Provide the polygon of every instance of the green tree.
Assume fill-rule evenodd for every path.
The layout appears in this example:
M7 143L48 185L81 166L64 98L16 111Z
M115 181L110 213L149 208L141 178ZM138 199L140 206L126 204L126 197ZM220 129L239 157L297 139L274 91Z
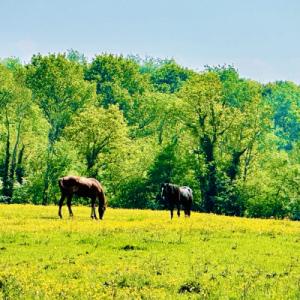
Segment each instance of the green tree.
M3 159L2 168L2 192L3 196L8 197L10 200L9 193L10 195L9 186L10 185L9 178L9 173L10 155L11 157L10 148L10 141L11 137L10 130L10 124L8 116L8 107L14 96L14 88L13 76L11 72L6 68L2 65L0 65L0 101L1 117L6 116L4 118L6 134L5 143L5 153Z
M181 123L179 123L181 111L179 98L174 94L166 94L155 92L146 92L141 96L135 102L132 110L128 117L130 119L132 136L137 138L153 136L159 145L165 144L163 142L169 143L180 130Z
M183 119L195 140L195 147L194 151L198 158L198 175L199 185L202 193L203 205L204 210L209 212L214 211L215 201L217 194L217 165L215 155L215 150L218 137L223 134L226 127L221 128L228 114L223 114L223 108L221 103L222 91L221 83L217 75L212 72L208 72L201 75L195 76L183 87L180 94L185 101L186 105L183 115ZM205 164L205 172L202 165Z
M74 62L78 63L82 65L86 65L87 63L87 59L83 54L78 51L73 49L69 49L68 51L67 49L67 56L66 54L67 59L73 62Z
M140 153L138 145L130 139L128 127L124 118L122 111L120 111L117 105L110 105L108 108L98 107L91 105L74 118L72 124L65 129L64 136L78 153L77 160L85 162L85 167L83 174L97 178L104 183L107 192L115 204L119 206L125 194L120 193L122 187L129 181L141 174L140 167L137 162L138 160L142 167L140 159L143 153Z
M0 121L5 131L3 137L4 145L5 143L2 167L2 179L3 185L2 192L3 196L11 200L13 199L14 189L14 185L16 181L22 184L25 170L24 163L24 154L26 141L25 141L27 132L31 130L33 122L38 121L32 118L35 108L31 98L31 91L25 87L25 82L24 70L22 66L19 66L15 68L9 68L13 71L9 71L5 66L0 65L0 78L2 78L0 85L1 112Z
M259 138L267 126L266 108L263 104L261 98L261 89L259 85L253 82L239 79L236 71L232 68L211 70L190 79L180 92L180 96L184 99L184 108L183 119L194 140L194 148L191 149L197 158L196 173L201 191L204 211L209 211L236 214L242 214L242 205L238 202L237 193L233 190L235 182L240 174L244 157L251 152L254 144L258 142ZM248 160L246 169L252 161ZM224 208L224 200L228 201Z
M89 81L96 83L97 93L100 97L100 104L106 107L112 104L118 104L121 110L123 110L126 117L132 106L134 98L142 94L144 91L147 85L146 77L140 73L138 64L130 59L120 56L108 55L104 54L95 57L91 64L85 72L85 78Z
M98 173L98 168L105 168L105 164L104 161L99 161L101 154L110 154L114 151L117 151L128 143L128 133L127 126L122 113L117 106L112 105L107 109L91 105L75 117L72 124L66 128L65 135L71 143L73 143L78 152L85 161L87 169L87 175L92 176L96 176Z
M278 147L282 149L291 150L293 143L300 139L300 124L299 120L300 94L300 87L295 84L291 82L278 81L280 82L272 83L268 84L264 87L263 94L265 100L272 108L274 112L273 117L275 133L280 139L278 141Z
M160 92L167 93L174 93L178 91L186 80L193 74L193 72L178 65L174 60L170 60L160 66L153 71L150 76L150 80L156 90Z
M34 99L41 109L50 126L48 137L48 144L46 158L46 165L43 188L43 204L49 203L49 188L50 174L55 166L50 163L53 159L55 142L59 140L63 129L71 122L73 115L79 112L89 101L95 97L95 87L84 80L83 71L82 66L67 59L64 55L59 54L57 55L51 54L47 56L36 55L32 58L31 62L27 67L27 84L32 90ZM52 182L56 178L51 178Z

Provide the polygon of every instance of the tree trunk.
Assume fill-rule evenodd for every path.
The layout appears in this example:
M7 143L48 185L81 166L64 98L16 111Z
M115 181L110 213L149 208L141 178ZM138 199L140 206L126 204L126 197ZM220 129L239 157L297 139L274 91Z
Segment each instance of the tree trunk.
M23 164L23 157L25 148L24 144L19 152L16 169L16 179L20 185L21 184L23 183L24 172L24 168L22 164Z
M203 199L203 207L205 212L213 212L215 205L215 198L217 194L217 184L216 167L214 155L214 141L206 133L200 140L200 146L205 158L205 162L208 167L208 174L205 176L200 176L199 180L200 186L201 191Z
M50 142L47 149L46 167L45 173L44 176L44 182L42 198L42 203L43 205L47 205L49 202L49 176L51 165L50 160L52 145L51 147Z
M238 174L240 165L240 159L243 154L244 154L247 149L246 147L245 149L244 149L240 151L233 151L232 156L231 162L229 166L226 171L226 173L232 182L235 180Z
M10 138L9 131L8 131L6 143L5 154L4 166L3 173L3 179L2 177L3 185L2 192L3 196L9 197L9 169L10 155ZM9 198L9 202L11 199Z
M2 180L3 184L2 191L3 196L7 196L10 203L11 199L9 196L9 171L10 153L10 126L8 118L7 111L6 112L6 123L7 135L5 152L5 156L3 172L3 176Z
M247 151L246 153L245 164L243 174L243 181L245 182L247 178L248 172L252 158L252 147L253 149L252 145Z
M53 154L55 139L56 141L57 137L56 135L58 130L54 127L53 127L49 130L48 137L48 144L46 156L46 168L44 176L44 180L42 198L42 205L47 205L49 202L49 179L51 168L51 163L50 159L52 158L52 154Z
M16 163L17 157L17 152L20 138L21 126L21 120L18 125L16 139L14 147L12 154L10 167L9 174L9 178L8 193L10 198L12 199L13 195L14 187L14 180L17 162Z

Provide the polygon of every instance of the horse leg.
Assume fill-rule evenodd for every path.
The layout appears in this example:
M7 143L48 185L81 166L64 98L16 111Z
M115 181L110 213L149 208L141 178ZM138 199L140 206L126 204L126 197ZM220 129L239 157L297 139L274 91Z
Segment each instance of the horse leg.
M173 218L173 214L174 206L172 205L170 205L170 211L171 221Z
M69 196L68 196L67 200L67 204L69 212L69 216L72 217L73 217L73 213L71 207L72 195L71 195Z
M91 200L91 218L93 219L97 219L95 208L95 202L96 198L94 197L92 197Z
M92 197L91 202L91 217L93 220L94 216L94 207L95 203L94 205L94 200Z
M185 212L186 216L186 217L190 217L191 211L191 207L190 203L186 205L188 206L185 208L186 214Z
M176 203L175 201L177 208L177 216L180 217L180 209L181 199L180 190L179 188L176 194Z
M189 217L189 210L186 208L184 208L185 217Z
M189 198L189 200L187 206L187 214L189 218L191 214L191 212L193 199L191 195Z
M190 217L191 213L191 206L190 204L187 211L188 217Z
M66 195L62 194L60 199L59 202L59 207L58 214L61 219L62 217L62 212L61 212L63 204L65 197L65 196Z
M180 204L177 204L177 216L180 217Z
M185 217L188 217L188 204L184 203L183 205L183 209L184 211Z

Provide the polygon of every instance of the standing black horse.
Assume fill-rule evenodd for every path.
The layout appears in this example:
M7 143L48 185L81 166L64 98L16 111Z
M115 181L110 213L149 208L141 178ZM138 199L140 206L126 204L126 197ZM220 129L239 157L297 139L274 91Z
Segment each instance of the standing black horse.
M162 198L166 200L168 202L170 210L171 216L171 220L173 217L173 212L175 204L177 208L177 212L178 218L180 215L180 206L182 205L186 217L190 217L191 212L191 208L193 200L193 194L192 189L186 186L179 187L179 186L173 184L167 183L163 183L161 186L161 194Z

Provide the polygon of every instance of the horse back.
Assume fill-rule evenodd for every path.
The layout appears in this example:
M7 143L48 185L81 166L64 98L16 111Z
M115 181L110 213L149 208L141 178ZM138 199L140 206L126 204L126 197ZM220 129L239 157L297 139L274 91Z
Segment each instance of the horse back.
M66 195L66 196L75 194L79 196L86 197L99 197L101 193L102 195L103 193L103 189L99 181L93 178L89 178L76 176L66 176L59 179L58 182L61 192L62 193Z
M193 200L193 193L191 188L186 186L182 186L184 187L180 187L180 202L183 204L191 204Z

